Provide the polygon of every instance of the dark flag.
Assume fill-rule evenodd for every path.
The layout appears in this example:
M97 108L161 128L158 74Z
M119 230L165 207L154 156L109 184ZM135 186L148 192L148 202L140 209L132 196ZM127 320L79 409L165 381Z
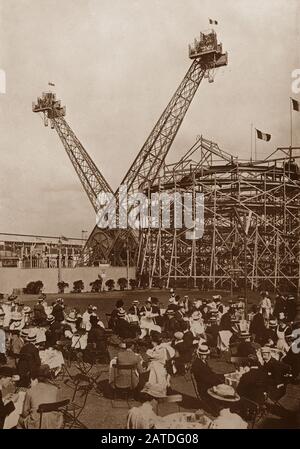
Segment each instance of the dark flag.
M209 20L209 24L214 25L218 25L218 21L210 19Z
M298 111L299 113L300 109L300 102L291 98L292 102L292 106L294 111Z
M271 137L271 134L264 133L257 129L256 130L257 134L257 138L265 141L270 141Z
M49 86L53 86L54 88L55 84L51 82L48 82L48 83Z

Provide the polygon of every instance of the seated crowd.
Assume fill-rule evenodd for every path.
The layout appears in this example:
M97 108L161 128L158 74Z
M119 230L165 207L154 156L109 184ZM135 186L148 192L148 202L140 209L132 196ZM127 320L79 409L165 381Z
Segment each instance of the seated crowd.
M191 300L187 295L182 298L172 291L166 309L162 308L157 298L149 297L142 306L136 299L126 311L122 300L117 301L115 308L108 317L108 328L101 320L96 306L89 306L82 315L78 309L66 311L63 299L59 298L49 307L46 301L46 295L42 295L32 309L19 303L16 297L11 297L0 305L0 428L4 427L6 419L16 407L20 398L18 394L11 395L10 400L3 402L2 391L12 382L25 391L18 426L29 428L38 427L37 407L42 403L58 401L58 388L46 380L57 378L62 371L66 358L73 360L80 356L85 362L109 364L109 383L113 389L131 388L139 394L142 406L133 408L128 415L128 427L149 428L156 414L155 409L157 399L166 397L171 390L171 377L181 375L192 374L203 407L215 412L216 404L210 393L216 387L226 383L226 376L214 372L210 359L231 356L243 359L243 371L236 389L239 396L262 404L268 397L275 401L284 395L287 382L298 377L300 370L299 355L295 347L299 323L295 323L295 297L278 296L274 307L267 292L263 292L259 306L253 306L251 313L246 316L244 298L224 304L220 295L216 295L209 299ZM49 428L61 426L60 415L53 414L45 425ZM7 362L11 359L15 360L15 369L11 368ZM132 370L125 370L126 366L132 366Z

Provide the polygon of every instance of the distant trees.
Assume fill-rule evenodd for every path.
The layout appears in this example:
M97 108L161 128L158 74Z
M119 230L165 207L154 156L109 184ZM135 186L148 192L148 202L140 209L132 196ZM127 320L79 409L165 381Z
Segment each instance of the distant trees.
M108 279L105 284L110 292L111 291L114 289L115 285L115 281L112 279Z
M40 294L43 288L43 282L39 280L37 281L33 281L29 282L25 288L23 290L24 294Z
M80 293L82 292L84 288L84 284L82 280L78 280L73 282L73 291L71 292L76 293Z
M91 292L101 292L102 285L102 281L103 282L101 277L100 277L94 281L90 283L91 288Z
M124 291L125 287L126 289L127 283L127 279L123 277L122 277L120 278L119 278L117 282L119 286L121 291Z
M135 289L137 285L137 283L136 279L130 279L129 282L129 284L132 290L136 290Z
M63 294L65 290L65 288L68 288L69 286L69 284L63 281L61 281L57 283L58 290L60 294Z

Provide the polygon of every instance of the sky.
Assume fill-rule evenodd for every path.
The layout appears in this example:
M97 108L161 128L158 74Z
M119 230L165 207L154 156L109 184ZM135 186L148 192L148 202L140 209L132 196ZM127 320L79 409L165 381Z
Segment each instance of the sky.
M270 142L259 141L257 145L258 158L264 158L279 146L288 146L290 142L290 117L289 96L300 100L300 95L291 92L291 72L300 66L300 0L0 0L0 68L6 72L6 94L0 94L1 159L0 206L0 232L81 237L81 230L91 231L95 222L95 214L56 132L43 126L40 116L32 112L32 103L48 86L49 81L55 83L55 92L67 109L66 119L81 142L113 189L117 188L157 120L189 68L188 46L201 31L209 29L208 18L218 20L219 25L215 28L229 58L228 66L219 69L213 84L203 81L200 86L168 155L167 161L174 162L184 154L200 134L218 143L221 148L243 159L249 159L251 148L251 125L273 135ZM300 113L293 112L294 144L300 145Z

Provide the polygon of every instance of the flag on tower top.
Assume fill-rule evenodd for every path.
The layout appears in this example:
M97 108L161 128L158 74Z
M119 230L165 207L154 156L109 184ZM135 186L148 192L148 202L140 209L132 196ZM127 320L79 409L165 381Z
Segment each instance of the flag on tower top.
M214 25L218 25L218 21L210 19L209 20L209 24Z
M296 100L291 98L293 110L298 111L300 111L300 102Z
M260 130L256 129L257 134L257 138L265 141L270 141L271 137L271 134L261 132Z
M54 88L55 84L51 82L48 82L48 83L49 86L53 86Z

